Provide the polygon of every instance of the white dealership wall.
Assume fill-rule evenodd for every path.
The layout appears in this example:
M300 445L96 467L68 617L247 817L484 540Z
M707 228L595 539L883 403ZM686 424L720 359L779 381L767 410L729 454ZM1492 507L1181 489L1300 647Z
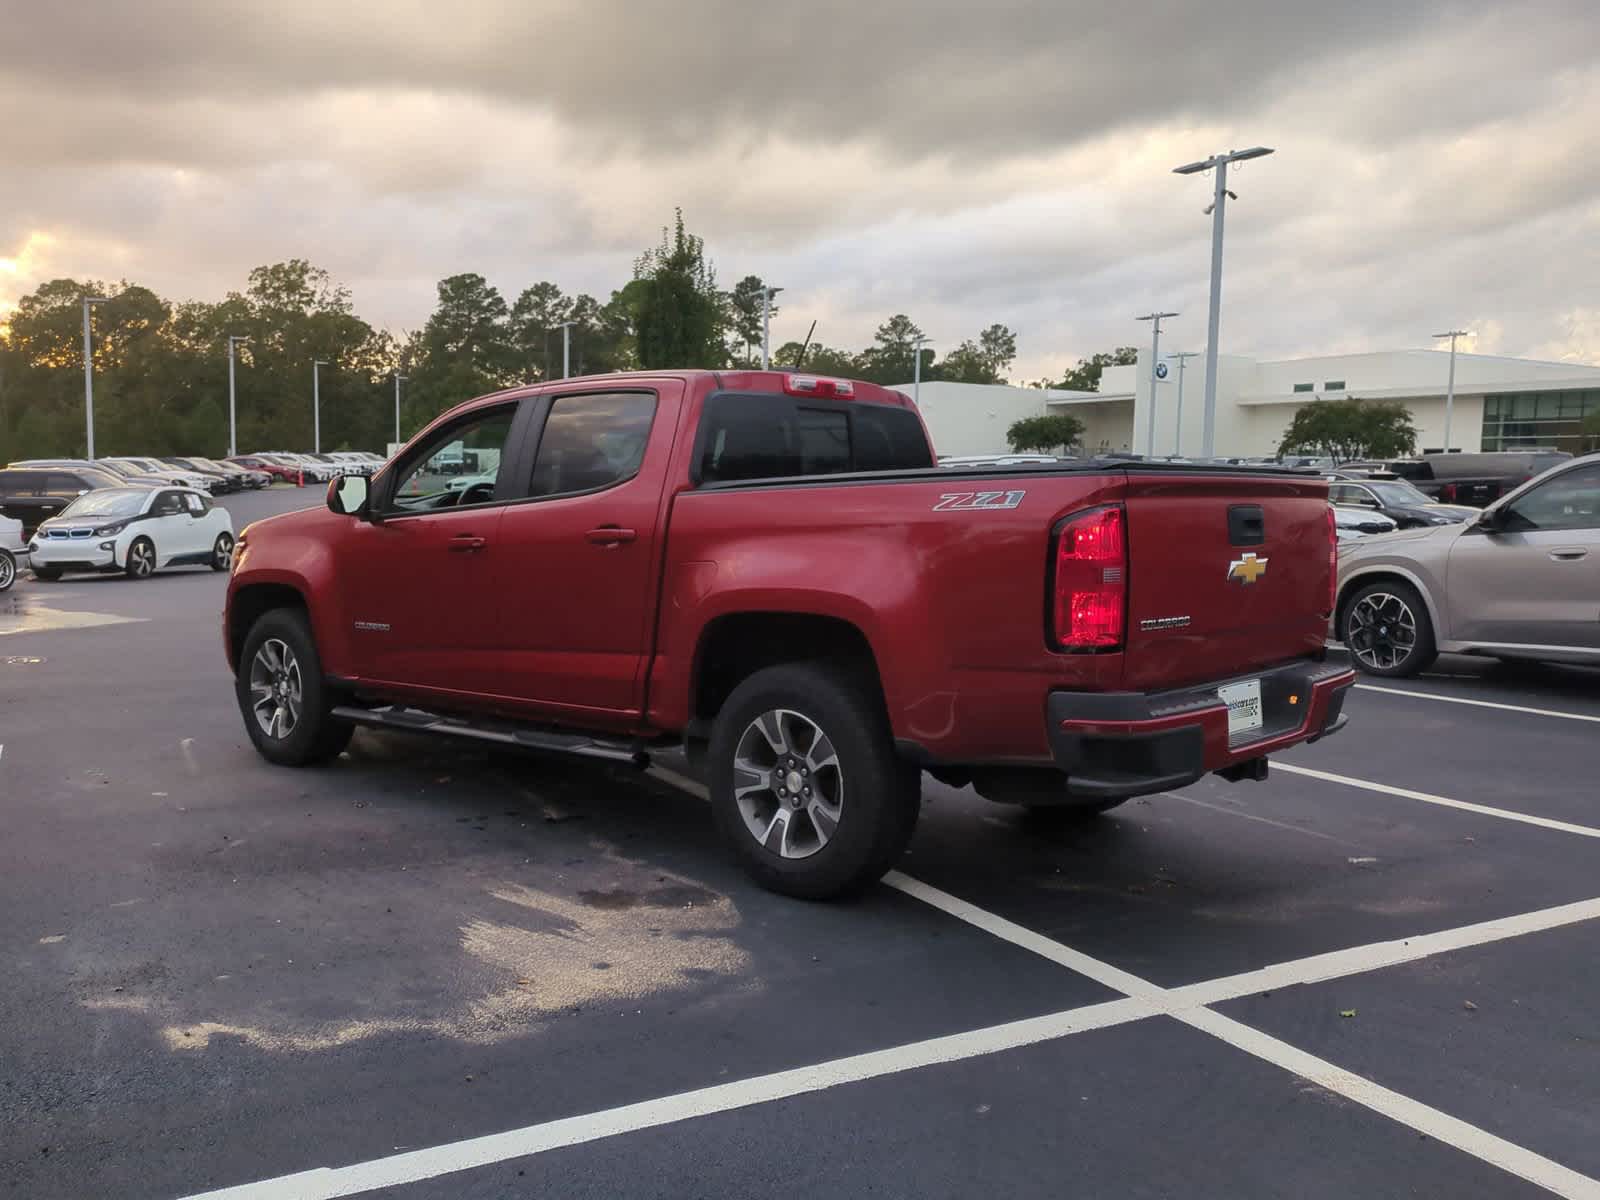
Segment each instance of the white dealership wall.
M938 456L1009 453L1006 431L1016 420L1045 414L1047 398L1064 399L1096 395L1059 390L1048 392L1040 389L1008 386L925 381L920 384L918 403ZM915 394L910 382L894 386L907 395Z

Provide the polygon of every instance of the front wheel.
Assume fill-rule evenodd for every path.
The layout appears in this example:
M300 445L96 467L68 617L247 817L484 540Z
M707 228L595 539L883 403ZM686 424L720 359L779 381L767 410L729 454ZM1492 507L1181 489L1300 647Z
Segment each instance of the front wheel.
M214 543L210 563L211 568L218 572L225 572L230 568L234 544L234 538L230 533L224 532L219 534Z
M804 899L829 899L857 892L879 879L899 857L912 836L920 805L920 773L897 757L882 706L863 684L843 669L805 665L782 665L759 671L736 688L716 717L707 753L713 814L724 840L747 871L763 888Z
M354 733L352 724L332 717L334 698L324 681L319 657L304 614L293 609L275 609L259 618L246 637L237 669L235 694L249 736L261 756L276 764L293 766L314 765L332 760L344 750Z
M16 559L10 551L0 549L0 592L8 591L14 585L17 572Z
M124 570L127 577L136 580L148 579L154 572L156 565L156 551L153 543L148 537L139 537L130 545Z
M1397 581L1377 581L1359 588L1345 606L1340 632L1343 642L1359 670L1382 677L1408 677L1423 670L1437 658L1434 632L1425 604L1416 590L1408 584Z

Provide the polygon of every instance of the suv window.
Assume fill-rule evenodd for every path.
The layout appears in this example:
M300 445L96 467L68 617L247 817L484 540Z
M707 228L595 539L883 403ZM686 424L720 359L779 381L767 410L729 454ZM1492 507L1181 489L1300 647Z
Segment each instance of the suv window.
M496 483L492 478L467 482L465 487L449 488L451 480L461 475L461 466L467 454L474 455L484 475L495 476L518 408L515 402L476 412L443 429L408 454L400 466L389 504L394 511L428 511L491 502L496 498Z
M535 497L559 496L608 488L635 476L642 462L656 407L655 395L643 393L608 393L557 397L553 404L540 437L528 495Z
M911 410L885 405L846 403L828 406L801 404L787 397L768 395L723 395L710 398L703 417L699 474L702 481L713 482L837 473L848 471L923 469L933 467L933 458L919 420Z
M1505 528L1518 531L1600 529L1600 466L1590 466L1569 471L1533 489L1510 507Z
M46 475L45 492L57 495L74 495L80 491L91 490L95 485L92 481L84 479L76 475L52 472Z
M38 495L41 491L44 475L40 472L17 470L0 471L0 495Z

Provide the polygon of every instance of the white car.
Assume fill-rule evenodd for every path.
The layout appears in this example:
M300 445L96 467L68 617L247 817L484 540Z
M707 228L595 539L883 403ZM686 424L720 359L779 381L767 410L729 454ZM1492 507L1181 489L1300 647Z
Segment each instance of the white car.
M19 559L28 555L28 547L22 533L22 525L19 520L0 516L0 592L8 591L16 581Z
M134 579L145 579L162 567L199 564L222 572L230 568L235 536L228 510L215 506L208 495L198 490L182 488L102 488L81 495L56 516L40 523L29 546L34 577L51 582L69 571L111 573L119 571Z
M1374 510L1356 506L1331 505L1335 518L1337 540L1341 542L1394 531L1399 527L1396 521Z

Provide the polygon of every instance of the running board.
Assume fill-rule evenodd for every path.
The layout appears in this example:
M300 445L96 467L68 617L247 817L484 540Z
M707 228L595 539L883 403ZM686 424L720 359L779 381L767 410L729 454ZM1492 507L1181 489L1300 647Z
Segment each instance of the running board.
M358 724L401 731L430 733L465 738L537 751L563 754L629 764L642 769L650 764L649 754L635 746L579 734L571 734L533 728L508 722L477 721L396 705L374 708L343 705L332 708L332 716Z

